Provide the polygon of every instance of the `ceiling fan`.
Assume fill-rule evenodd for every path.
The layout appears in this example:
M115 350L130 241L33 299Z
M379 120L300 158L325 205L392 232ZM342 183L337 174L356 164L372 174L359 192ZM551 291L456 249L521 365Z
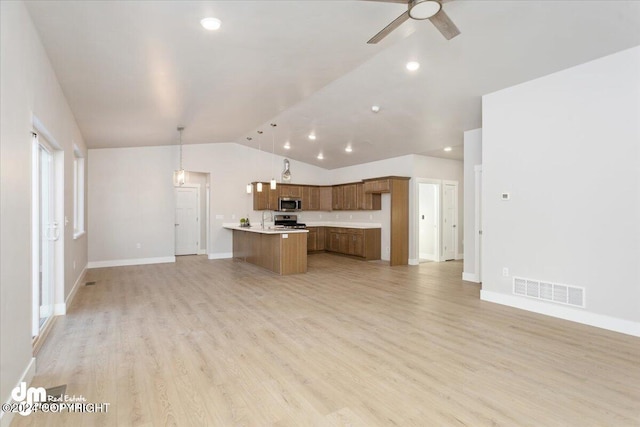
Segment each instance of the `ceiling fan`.
M410 18L418 20L429 19L448 41L461 33L442 8L442 3L451 0L368 0L382 2L407 4L408 10L393 21L368 41L367 44L376 44L403 23Z

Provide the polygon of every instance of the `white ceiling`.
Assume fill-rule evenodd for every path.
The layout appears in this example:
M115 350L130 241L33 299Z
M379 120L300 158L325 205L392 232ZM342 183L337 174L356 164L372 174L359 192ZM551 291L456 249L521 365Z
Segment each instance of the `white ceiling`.
M329 169L413 153L461 159L463 131L480 127L482 95L640 44L640 1L452 1L444 4L445 11L461 30L461 35L447 42L429 21L408 21L376 46L365 42L406 9L402 4L361 1L233 1L198 2L180 1L35 1L26 3L89 148L145 146L175 144L178 138L176 125L184 125L183 143L237 142L271 151L273 141L277 153ZM222 19L222 28L216 32L205 31L198 22L207 15ZM419 60L421 68L412 74L403 67L408 60ZM318 137L314 143L306 138L312 130ZM370 112L373 104L381 105L380 113ZM354 151L348 154L343 150L350 142ZM290 141L291 151L283 150L284 141ZM451 153L441 151L446 145L455 147ZM315 159L320 150L325 160ZM268 123L277 123L275 133Z

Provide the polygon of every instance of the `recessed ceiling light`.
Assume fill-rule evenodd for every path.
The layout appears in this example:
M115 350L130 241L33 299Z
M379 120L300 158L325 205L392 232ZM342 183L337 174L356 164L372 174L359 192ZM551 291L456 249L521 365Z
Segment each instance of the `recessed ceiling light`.
M418 62L414 61L411 61L406 64L406 66L407 70L411 71L415 71L420 68L420 64Z
M372 112L377 113L380 111L380 106L376 105L373 105L371 108Z
M351 146L349 145L345 148L345 152L350 153L353 151Z
M322 153L319 153L317 157L318 160L323 160L324 158Z
M208 17L203 19L200 21L201 24L205 29L213 31L214 30L218 30L221 26L221 22L219 19L212 17Z
M452 147L445 147L444 150L445 152L449 152L452 151Z
M316 140L316 135L312 133L313 134L309 134L308 136L309 140Z
M286 142L284 145L284 149L289 150L291 147L289 142Z

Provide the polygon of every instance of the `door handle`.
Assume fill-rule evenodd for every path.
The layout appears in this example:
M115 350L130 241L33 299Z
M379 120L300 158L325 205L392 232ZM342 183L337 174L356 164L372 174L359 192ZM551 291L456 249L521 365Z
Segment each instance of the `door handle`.
M178 226L181 224L176 223L173 225Z
M60 231L58 227L58 223L56 222L52 222L47 228L45 232L45 238L48 240L52 241L56 241L59 239L60 235Z

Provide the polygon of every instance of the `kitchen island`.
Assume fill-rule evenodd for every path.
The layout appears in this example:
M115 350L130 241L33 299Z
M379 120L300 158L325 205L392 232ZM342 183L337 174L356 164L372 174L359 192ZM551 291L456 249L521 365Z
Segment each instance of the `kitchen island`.
M242 260L262 267L281 275L307 273L307 229L284 229L278 228L244 227L224 224L224 228L232 230L233 236L233 258Z

